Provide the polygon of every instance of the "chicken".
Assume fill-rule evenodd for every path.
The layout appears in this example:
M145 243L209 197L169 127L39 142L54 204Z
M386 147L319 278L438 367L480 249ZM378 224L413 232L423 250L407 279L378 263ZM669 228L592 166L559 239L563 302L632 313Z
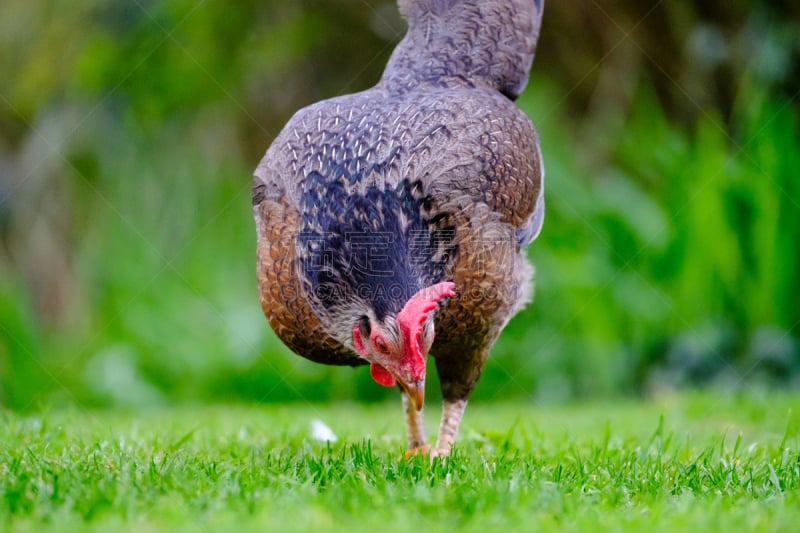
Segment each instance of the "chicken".
M544 217L543 170L537 132L528 117L513 103L527 83L541 21L542 0L398 0L399 7L410 28L396 48L379 83L373 89L320 102L298 111L275 139L255 171L253 201L257 230L257 271L262 309L275 333L294 352L313 361L331 365L370 365L371 376L379 385L399 387L406 419L409 453L450 454L469 397L478 380L491 348L505 325L531 298L533 270L523 250L539 233ZM444 409L435 447L428 446L422 417L427 354L432 354L441 383Z

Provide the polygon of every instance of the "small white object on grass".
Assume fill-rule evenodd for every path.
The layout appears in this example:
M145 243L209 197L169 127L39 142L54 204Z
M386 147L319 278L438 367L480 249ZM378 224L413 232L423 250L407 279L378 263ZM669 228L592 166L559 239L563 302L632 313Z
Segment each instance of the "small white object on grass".
M322 441L335 442L337 441L337 437L332 430L332 429L319 419L315 419L311 421L311 438Z

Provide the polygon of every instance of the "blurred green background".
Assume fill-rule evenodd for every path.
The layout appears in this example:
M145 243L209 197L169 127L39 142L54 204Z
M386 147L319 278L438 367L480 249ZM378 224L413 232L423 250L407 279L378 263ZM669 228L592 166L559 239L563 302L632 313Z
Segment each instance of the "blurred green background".
M318 100L374 85L405 26L390 0L191 0L4 0L0 6L0 405L25 411L77 402L89 406L138 406L191 401L377 400L396 395L374 384L366 371L324 367L292 355L273 335L260 311L255 280L255 234L250 201L251 174L267 146L295 110ZM653 394L689 386L800 388L800 114L800 8L796 2L578 0L548 3L529 88L518 102L540 129L547 174L547 216L542 235L528 250L537 268L536 303L512 321L495 348L474 399L512 398L546 402L624 394Z

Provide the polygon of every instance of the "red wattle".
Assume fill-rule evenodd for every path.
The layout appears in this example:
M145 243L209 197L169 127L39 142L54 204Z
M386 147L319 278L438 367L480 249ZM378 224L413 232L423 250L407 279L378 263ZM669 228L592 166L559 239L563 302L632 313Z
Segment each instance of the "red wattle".
M388 387L392 387L396 385L396 381L393 375L390 373L383 367L377 363L372 362L370 366L370 374L374 381L383 386Z

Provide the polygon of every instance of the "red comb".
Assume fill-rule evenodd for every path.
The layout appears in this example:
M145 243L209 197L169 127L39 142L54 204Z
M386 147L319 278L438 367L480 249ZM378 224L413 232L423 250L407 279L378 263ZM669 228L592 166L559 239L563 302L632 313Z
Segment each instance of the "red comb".
M422 289L409 299L403 308L397 315L397 320L404 338L407 355L413 355L417 365L422 362L422 369L424 373L424 359L427 354L421 354L419 343L423 325L428 317L428 313L435 309L441 299L455 296L454 289L456 285L452 282L442 282Z

